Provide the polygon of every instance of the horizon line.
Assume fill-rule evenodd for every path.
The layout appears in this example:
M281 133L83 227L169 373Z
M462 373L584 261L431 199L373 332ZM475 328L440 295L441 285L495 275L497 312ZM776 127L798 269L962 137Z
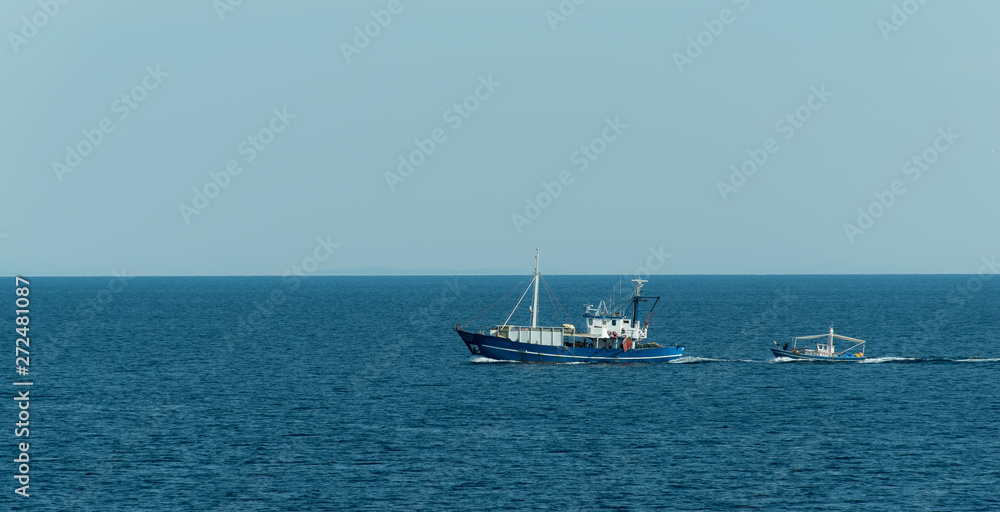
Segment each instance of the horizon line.
M386 274L369 274L365 273L351 274L333 274L313 273L311 274L187 274L150 274L122 275L118 276L111 274L86 274L80 275L58 274L39 275L23 274L0 275L5 278L58 278L115 277L133 278L140 277L292 277L445 277L481 277L504 276L531 276L533 273L501 273L487 274L453 273L449 274L439 273L422 274L412 273ZM745 273L741 274L729 273L708 274L704 273L647 274L642 277L676 277L687 276L696 277L700 276L709 277L728 276L732 277L749 276L975 276L980 274L954 273L939 273ZM553 273L542 275L553 276L578 276L597 277L632 276L623 274L589 274L567 273Z

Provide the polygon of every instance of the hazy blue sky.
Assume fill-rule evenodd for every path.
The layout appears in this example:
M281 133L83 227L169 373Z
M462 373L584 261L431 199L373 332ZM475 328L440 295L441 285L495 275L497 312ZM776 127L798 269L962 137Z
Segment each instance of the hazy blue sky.
M530 272L536 247L545 273L628 274L646 260L654 273L974 273L1000 250L997 227L1000 163L1000 1L882 0L823 2L740 0L686 1L511 0L483 2L463 0L246 2L231 8L227 0L59 3L33 0L0 3L5 44L0 50L0 156L0 275L106 275L123 268L130 275L280 274L298 264L323 274L373 269Z

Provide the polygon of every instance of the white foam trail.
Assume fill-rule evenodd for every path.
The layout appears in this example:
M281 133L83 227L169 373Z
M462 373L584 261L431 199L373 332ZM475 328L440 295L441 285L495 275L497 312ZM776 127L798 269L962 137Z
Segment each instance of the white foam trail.
M879 363L896 362L900 362L904 361L909 362L918 361L921 359L915 358L887 356L885 357L871 358L867 358L860 362L865 363L870 363L875 364Z
M726 360L705 358L693 356L682 356L682 357L669 361L672 364L688 364L706 362L713 362L724 361Z
M493 359L483 356L473 356L470 360L470 362L475 363L515 363L519 361L499 360Z
M745 363L764 362L760 360L746 359L726 359L708 358L693 356L683 356L669 362L672 364L691 364L696 363L719 362L747 362Z
M965 359L959 359L954 362L966 363L964 362L973 363L991 363L1000 362L1000 358L969 358Z

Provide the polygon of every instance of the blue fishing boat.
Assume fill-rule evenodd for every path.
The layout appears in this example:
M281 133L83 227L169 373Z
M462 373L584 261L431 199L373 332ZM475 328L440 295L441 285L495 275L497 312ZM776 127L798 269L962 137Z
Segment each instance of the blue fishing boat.
M583 316L585 327L582 333L572 322L556 327L537 326L538 306L538 288L541 277L538 265L538 253L536 249L536 265L532 280L504 323L474 332L466 330L459 324L455 329L472 354L495 360L509 361L559 363L642 363L667 362L682 357L684 347L676 345L665 346L647 339L650 318L659 300L657 296L644 321L638 319L639 303L650 300L641 296L643 284L649 281L634 278L635 290L618 306L607 306L603 300L597 306L587 305ZM526 326L508 324L527 292L534 287L531 309L531 324ZM631 319L627 316L631 307Z
M776 341L772 342L777 346L771 349L776 358L788 358L806 360L837 361L863 361L865 357L865 345L866 341L845 336L834 334L832 325L827 334L795 337L790 348L788 342L782 346ZM835 346L835 339L846 341L854 343L846 349L838 350ZM815 341L812 348L804 347L798 347L798 341L825 339L825 341Z

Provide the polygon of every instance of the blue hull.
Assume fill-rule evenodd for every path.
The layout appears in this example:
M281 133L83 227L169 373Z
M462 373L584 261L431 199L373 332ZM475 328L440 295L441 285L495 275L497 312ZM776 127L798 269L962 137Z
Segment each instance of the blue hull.
M833 357L821 356L814 356L798 353L794 353L789 350L784 350L775 348L771 348L771 350L776 357L780 357L804 360L826 361L843 362L857 362L862 361L866 358L847 354L840 356Z
M630 350L614 349L601 349L578 347L553 346L515 342L505 338L467 332L460 329L456 330L472 354L486 357L494 360L511 361L555 363L573 363L577 362L596 363L645 363L668 362L683 356L683 346L674 346Z

